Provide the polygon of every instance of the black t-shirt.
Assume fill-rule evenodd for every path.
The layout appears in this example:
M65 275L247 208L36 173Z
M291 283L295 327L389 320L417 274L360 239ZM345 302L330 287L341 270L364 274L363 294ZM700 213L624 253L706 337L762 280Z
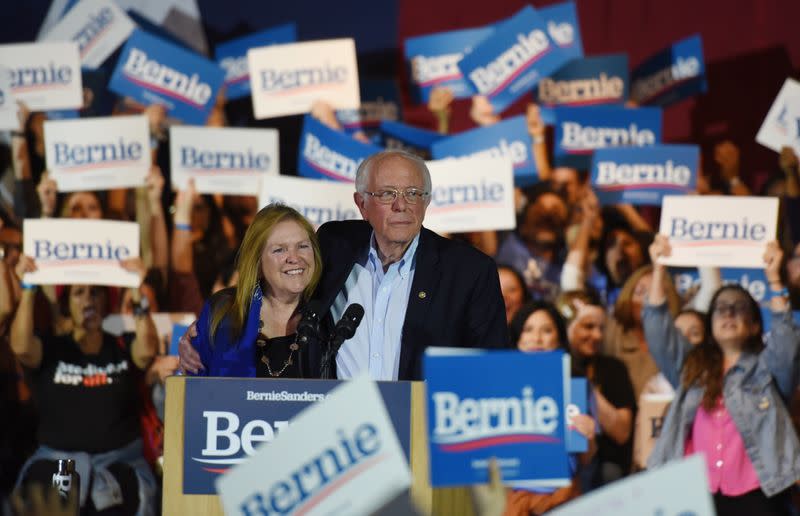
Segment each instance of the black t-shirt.
M587 372L593 384L615 408L629 408L632 413L632 421L635 421L636 401L633 387L627 370L623 362L615 358L602 355L595 355L587 365ZM633 434L631 431L631 436L625 444L620 445L603 433L597 436L598 449L597 454L600 462L612 462L619 465L626 474L631 470Z
M130 354L129 341L124 341L124 349L117 337L104 333L101 351L95 355L83 354L71 335L43 337L43 356L39 369L26 371L33 393L39 419L38 438L40 444L62 450L100 453L124 446L140 436L138 414L136 379L137 371Z

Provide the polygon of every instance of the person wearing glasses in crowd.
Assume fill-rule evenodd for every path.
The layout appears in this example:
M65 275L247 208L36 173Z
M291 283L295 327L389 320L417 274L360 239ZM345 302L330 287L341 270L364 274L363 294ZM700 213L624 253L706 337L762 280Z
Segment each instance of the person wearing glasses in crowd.
M800 380L800 329L793 321L786 290L780 276L782 252L777 242L769 242L764 258L766 275L771 291L770 309L771 329L764 342L761 310L747 290L737 285L727 285L718 289L712 298L707 318L705 339L694 347L675 326L667 308L665 288L666 267L658 262L659 258L670 255L671 248L665 235L658 235L649 250L654 270L642 321L650 351L661 371L677 391L663 424L660 436L648 461L648 466L654 468L692 453L701 453L705 456L708 480L718 514L735 515L768 515L789 514L789 489L800 477L800 445L786 406Z
M318 229L323 274L313 298L323 305L324 318L321 331L324 336L352 303L364 306L365 314L353 337L344 343L335 359L335 377L345 379L365 372L374 380L421 380L421 356L427 346L445 346L506 348L508 343L505 311L495 261L467 244L446 239L422 227L432 192L430 174L423 160L403 151L382 151L367 158L360 165L356 175L354 199L364 220L327 222ZM191 373L200 366L188 340L181 340L181 366Z

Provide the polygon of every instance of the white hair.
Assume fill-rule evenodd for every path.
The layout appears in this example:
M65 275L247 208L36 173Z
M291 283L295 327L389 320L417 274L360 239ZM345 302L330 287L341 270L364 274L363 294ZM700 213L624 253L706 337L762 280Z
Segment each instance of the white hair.
M430 193L432 188L430 173L424 161L420 157L403 150L385 150L367 157L359 166L356 173L355 184L357 193L363 193L366 191L370 173L376 168L385 160L393 158L402 158L412 163L415 168L421 173L425 191Z

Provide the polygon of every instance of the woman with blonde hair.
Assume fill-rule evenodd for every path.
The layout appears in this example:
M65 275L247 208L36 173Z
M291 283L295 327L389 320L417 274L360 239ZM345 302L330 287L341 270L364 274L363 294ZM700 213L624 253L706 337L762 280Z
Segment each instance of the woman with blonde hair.
M322 266L318 241L312 226L301 214L292 208L278 204L272 204L260 210L245 234L237 259L238 285L219 291L206 302L196 324L197 336L192 339L193 346L199 354L204 369L198 374L209 376L270 377L301 377L316 376L318 372L310 370L307 358L308 348L301 349L296 333L303 305L310 297L319 281Z

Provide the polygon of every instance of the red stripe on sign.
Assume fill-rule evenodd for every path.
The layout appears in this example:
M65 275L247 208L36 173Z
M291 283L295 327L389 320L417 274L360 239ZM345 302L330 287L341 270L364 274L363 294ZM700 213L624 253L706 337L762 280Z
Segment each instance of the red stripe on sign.
M557 443L561 441L557 438L545 435L531 434L512 435L498 436L451 444L440 444L439 446L443 451L452 452L459 452L470 451L491 446L500 445L526 443Z
M520 68L493 90L487 94L488 97L492 97L496 95L511 82L528 69L530 65L538 60L551 51L552 47L549 45L547 49L533 56L527 61L520 66Z

